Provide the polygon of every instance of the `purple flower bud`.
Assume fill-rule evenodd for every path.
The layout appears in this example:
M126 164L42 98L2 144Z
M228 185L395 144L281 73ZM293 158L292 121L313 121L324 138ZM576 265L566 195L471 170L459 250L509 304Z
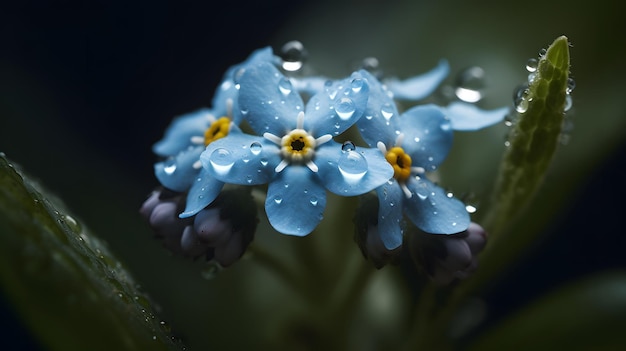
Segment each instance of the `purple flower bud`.
M230 220L222 220L220 217L220 209L215 207L202 210L195 216L194 223L194 228L203 242L213 247L226 244L229 241L232 230L232 226Z
M471 275L478 267L478 262L477 255L485 248L487 237L487 233L480 225L471 222L467 230L457 234L445 235L436 235L422 232L414 233L411 237L409 248L416 264L423 269L434 282L440 285L446 285L457 279L465 279Z
M241 257L252 240L258 220L256 216L256 206L250 194L250 190L244 187L223 190L216 200L193 216L180 219L179 214L184 211L186 200L186 193L173 193L163 189L155 189L142 205L139 211L142 217L146 220L157 237L163 240L164 246L175 254L194 258L205 256L207 260L213 260L225 267L231 265Z

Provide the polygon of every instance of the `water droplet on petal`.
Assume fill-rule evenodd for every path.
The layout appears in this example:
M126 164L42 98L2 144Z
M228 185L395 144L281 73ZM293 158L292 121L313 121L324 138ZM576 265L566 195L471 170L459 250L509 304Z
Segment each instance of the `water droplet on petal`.
M352 99L345 97L339 99L335 104L335 110L338 116L343 120L348 120L353 115L356 110L356 106Z
M354 79L353 79L351 83L351 89L354 93L358 93L360 92L362 88L364 83L362 79L358 78Z
M275 196L274 198L274 202L277 204L281 204L282 202L282 197L278 196Z
M250 151L253 153L251 154L258 155L262 150L262 145L258 142L253 142L250 146Z
M166 161L165 161L163 170L167 175L171 175L175 172L177 168L176 161L174 158L171 158Z
M356 149L356 148L355 144L351 141L347 141L343 143L342 147L342 151L346 152L348 151L352 151Z
M368 165L366 160L364 156L358 152L350 150L343 152L338 161L338 168L340 172L346 181L350 183L357 182L361 180L366 174L368 169Z
M416 187L414 188L416 194L420 200L426 200L428 197L428 189L426 184L420 181Z
M310 201L311 205L316 206L317 206L318 202L318 198L316 196L312 196L314 197L311 197Z
M231 169L235 162L234 157L230 151L226 149L222 148L218 148L212 152L209 159L210 163L213 168L215 172L221 175L226 175Z
M279 82L279 91L285 96L290 94L293 88L292 89L292 85L288 78L282 78Z
M392 117L394 113L393 111L393 107L388 103L387 103L382 106L381 111L382 116L388 121Z

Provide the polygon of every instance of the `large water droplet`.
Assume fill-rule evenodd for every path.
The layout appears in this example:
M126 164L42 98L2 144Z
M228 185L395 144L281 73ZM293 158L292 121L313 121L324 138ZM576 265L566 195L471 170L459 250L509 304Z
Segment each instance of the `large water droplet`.
M222 148L217 148L219 149L214 150L210 156L210 162L215 172L221 175L226 175L231 169L235 162L234 157L230 151L226 149Z
M480 101L482 98L482 89L484 88L485 74L484 70L480 67L475 66L466 69L457 76L456 81L455 95L461 100L466 102L473 103Z
M318 198L316 196L312 196L310 200L311 205L316 206L317 206L318 202Z
M253 155L259 155L262 150L262 145L258 142L253 142L250 146L250 150Z
M335 109L339 117L343 120L348 120L354 113L356 109L356 105L352 99L346 97L342 97L342 98L335 102Z
M295 40L285 43L281 49L281 53L280 55L283 61L281 67L287 71L297 71L301 69L307 57L307 52L303 45L300 41Z
M338 161L338 168L340 172L346 181L350 183L357 182L361 180L365 175L367 173L368 167L365 157L358 152L350 150L343 152Z
M278 196L275 196L274 198L274 202L277 204L281 204L282 202L282 197Z
M279 91L285 96L290 94L293 88L292 89L292 85L288 78L282 78L279 82Z
M165 161L163 170L167 175L171 175L175 172L177 168L176 161L174 158L171 158Z

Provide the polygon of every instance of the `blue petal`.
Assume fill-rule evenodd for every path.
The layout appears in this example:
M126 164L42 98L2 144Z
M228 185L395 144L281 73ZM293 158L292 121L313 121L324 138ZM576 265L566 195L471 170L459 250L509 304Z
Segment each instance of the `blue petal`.
M453 234L461 232L467 229L470 223L470 217L463 203L454 197L449 197L444 190L423 177L416 177L408 179L407 186L412 194L412 198L405 198L405 208L404 212L409 219L420 229L425 232L433 234Z
M263 62L246 69L240 80L239 105L245 119L256 133L260 135L267 132L280 136L295 128L298 114L304 109L302 99L288 78L284 76L270 63Z
M343 151L341 144L331 141L317 148L315 162L318 167L318 173L323 184L330 191L336 194L344 196L354 196L363 194L370 191L387 182L393 175L393 169L378 149L374 149L357 147L353 151L349 150Z
M414 107L406 111L401 118L401 125L400 129L404 136L402 147L406 153L410 155L413 167L421 167L428 171L434 170L445 159L451 148L453 139L453 132L450 122L445 116L441 107L431 104Z
M386 84L389 90L393 92L395 98L401 100L420 100L425 98L434 92L435 90L447 76L449 73L449 63L445 60L440 60L439 64L433 69L423 74L401 81L396 79L385 81Z
M280 173L278 178L269 184L265 203L265 207L269 222L278 232L291 235L304 236L313 231L321 220L326 204L326 191L311 171L305 166L288 166Z
M217 140L208 145L205 151L201 154L200 158L203 167L207 170L210 175L219 180L226 183L246 185L254 185L267 183L276 175L275 168L280 161L279 150L277 146L266 139L262 137L249 135L231 130L231 132L225 137Z
M178 216L181 218L185 218L190 217L196 214L214 201L219 194L225 183L213 178L203 167L193 183L187 195L185 210Z
M200 171L200 169L193 166L199 159L204 147L189 147L191 148L179 153L176 157L171 157L162 162L159 162L154 165L155 174L156 178L160 181L163 186L174 191L183 192L189 189Z
M153 152L161 156L173 156L184 150L192 144L190 140L192 136L199 136L203 137L206 130L214 119L211 109L203 108L193 112L175 118L167 129L164 138L153 145Z
M361 70L360 73L368 82L370 90L367 106L363 117L356 122L360 133L362 137L369 146L376 147L377 143L380 141L389 146L394 144L396 136L395 132L397 129L397 121L400 116L398 112L397 107L391 96L391 94L378 80L378 79L365 70Z
M501 122L509 112L509 107L504 107L492 110L483 110L472 104L461 102L453 102L445 108L446 114L450 121L454 130L469 131L477 130Z
M324 90L312 96L306 106L306 111L304 123L304 129L316 137L327 134L335 136L343 132L353 125L363 114L367 105L369 87L366 79L359 73L355 72L351 77L340 81L331 81L325 85Z
M255 51L243 62L239 64L231 66L224 75L222 82L215 92L212 104L213 108L221 115L217 117L230 116L234 123L239 124L243 118L242 114L239 107L238 97L239 89L237 85L240 77L247 67L263 62L278 62L278 57L274 55L271 47L266 47ZM228 100L232 102L232 106L227 105Z
M401 222L403 217L403 205L404 193L395 179L392 179L376 189L379 201L378 222L378 231L385 248L392 250L398 247L402 244L402 226Z

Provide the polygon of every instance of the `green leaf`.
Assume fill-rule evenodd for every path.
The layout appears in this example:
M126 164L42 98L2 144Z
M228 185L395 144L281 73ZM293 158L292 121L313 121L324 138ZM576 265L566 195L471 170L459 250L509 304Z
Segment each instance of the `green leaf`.
M621 350L626 343L624 328L626 324L626 272L618 273L607 273L582 280L562 288L539 299L478 337L468 350Z
M130 274L108 249L105 243L92 234L67 211L60 200L45 192L37 183L28 177L0 153L0 285L6 297L26 324L48 350L177 350L184 347L170 335L169 325L158 318L148 296L140 291Z
M540 56L535 77L521 96L517 104L517 121L512 127L511 132L493 193L492 206L484 224L492 236L497 235L510 224L532 199L543 180L557 147L565 112L569 70L569 44L566 36L561 36L550 45L544 55Z

